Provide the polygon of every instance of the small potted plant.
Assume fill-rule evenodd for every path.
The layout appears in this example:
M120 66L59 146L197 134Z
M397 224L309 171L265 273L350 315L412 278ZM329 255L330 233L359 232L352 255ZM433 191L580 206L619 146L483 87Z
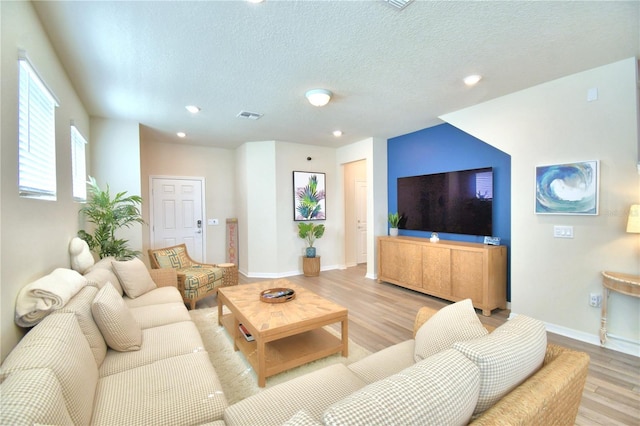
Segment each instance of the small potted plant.
M326 227L322 224L316 224L312 222L299 222L298 225L298 236L303 239L307 242L306 255L305 257L312 258L316 257L316 250L313 246L315 240L322 237Z
M395 213L389 213L388 216L388 221L390 226L389 233L390 236L397 236L398 234L398 227L400 220L402 216L397 212Z

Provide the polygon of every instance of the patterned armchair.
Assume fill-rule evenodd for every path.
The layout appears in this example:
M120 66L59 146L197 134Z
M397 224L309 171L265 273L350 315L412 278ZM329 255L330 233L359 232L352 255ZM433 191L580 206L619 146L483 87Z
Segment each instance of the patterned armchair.
M189 305L189 309L194 309L197 301L211 294L216 294L219 287L223 285L223 269L219 268L213 264L202 264L195 261L189 257L185 243L179 245L158 249L148 249L150 263L152 269L171 268L176 269L178 280L178 288L182 295L184 302Z

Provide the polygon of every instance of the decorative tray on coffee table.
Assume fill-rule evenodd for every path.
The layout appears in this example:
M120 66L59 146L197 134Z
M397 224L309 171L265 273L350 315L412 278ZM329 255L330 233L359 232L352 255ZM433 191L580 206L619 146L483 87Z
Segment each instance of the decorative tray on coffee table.
M295 290L288 288L272 288L262 291L260 294L260 300L267 303L283 303L295 299Z

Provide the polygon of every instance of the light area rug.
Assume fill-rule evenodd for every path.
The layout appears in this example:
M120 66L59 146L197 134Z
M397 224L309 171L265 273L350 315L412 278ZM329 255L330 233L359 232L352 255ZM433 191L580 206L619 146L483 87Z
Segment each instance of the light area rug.
M349 356L345 358L338 353L267 378L265 388L258 387L256 374L242 353L234 351L231 337L222 326L218 325L217 308L194 309L189 312L202 337L205 348L220 380L225 395L230 405L265 389L299 376L325 367L337 363L349 364L367 356L371 352L349 340ZM337 334L333 329L326 327L327 331Z

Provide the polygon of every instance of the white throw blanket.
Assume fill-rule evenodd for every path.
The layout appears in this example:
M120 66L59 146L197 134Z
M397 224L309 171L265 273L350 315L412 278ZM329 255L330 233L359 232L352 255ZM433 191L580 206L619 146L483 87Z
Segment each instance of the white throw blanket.
M22 327L33 327L51 312L61 308L76 294L85 286L87 282L86 278L74 270L62 268L58 268L49 274L27 285L21 289L16 300L15 319L16 324Z

